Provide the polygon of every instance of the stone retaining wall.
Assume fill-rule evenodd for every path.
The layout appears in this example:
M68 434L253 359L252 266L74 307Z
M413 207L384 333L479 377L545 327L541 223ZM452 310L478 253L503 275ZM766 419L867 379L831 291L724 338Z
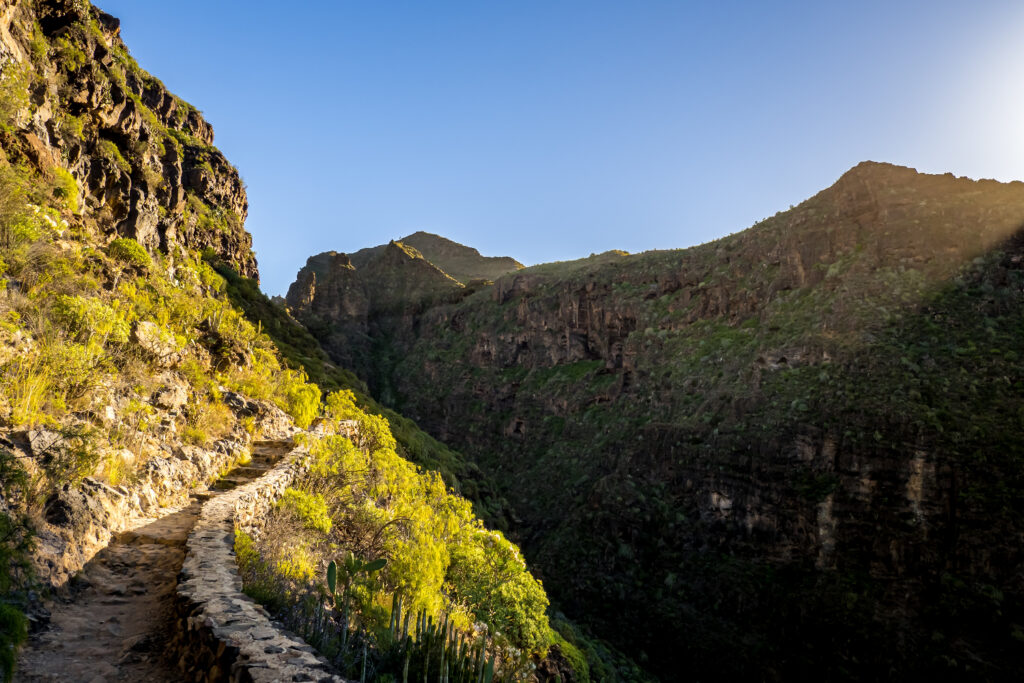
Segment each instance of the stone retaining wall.
M281 681L325 681L345 683L344 679L333 674L326 662L300 638L274 625L265 610L242 592L242 582L237 570L234 548L235 527L254 529L284 490L306 469L305 452L296 448L261 478L210 499L204 506L199 519L188 541L187 554L177 588L178 639L184 680L213 683L219 681L267 683Z
M137 481L133 485L113 487L88 477L77 488L66 484L48 500L43 517L35 522L37 541L33 557L35 570L53 589L62 590L70 577L79 571L118 534L145 524L166 513L166 508L176 508L188 505L190 495L197 490L203 490L234 464L248 456L250 448L246 444L226 440L215 443L212 449L184 445L166 457L152 457L140 470Z

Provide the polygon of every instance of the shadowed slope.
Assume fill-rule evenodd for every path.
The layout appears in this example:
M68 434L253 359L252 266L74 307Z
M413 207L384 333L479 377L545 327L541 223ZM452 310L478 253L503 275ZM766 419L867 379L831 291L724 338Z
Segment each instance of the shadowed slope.
M1018 377L1024 375L1020 228L1024 222L1024 185L919 174L911 169L866 162L811 199L735 235L691 249L628 255L612 252L583 260L528 268L500 278L493 287L418 313L378 317L368 333L375 350L366 378L375 393L469 456L500 483L519 518L526 552L568 614L588 616L591 624L671 678L682 668L695 674L784 679L826 669L837 679L927 669L960 675L1004 676L1020 667L1012 654L1023 592L1007 568L1019 566L1020 521L1006 504L1021 492L1018 412L1024 408ZM316 330L342 346L346 320L324 317Z

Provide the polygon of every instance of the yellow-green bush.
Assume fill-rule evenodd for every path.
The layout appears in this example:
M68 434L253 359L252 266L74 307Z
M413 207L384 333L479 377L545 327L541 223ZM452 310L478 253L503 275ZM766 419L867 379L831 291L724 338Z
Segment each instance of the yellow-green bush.
M447 614L457 627L468 630L477 620L488 624L494 643L521 651L539 650L552 641L545 612L548 602L542 586L530 574L517 548L498 532L487 531L475 516L468 501L449 492L438 473L421 471L397 454L395 441L384 418L365 414L355 406L352 392L342 391L327 395L324 412L331 420L355 420L359 426L357 445L344 436L306 437L310 458L308 474L288 493L279 508L291 510L304 544L322 570L330 560L349 550L366 559L387 558L378 583L369 583L353 593L365 621L372 625L378 614L386 615L391 593L400 593L407 609ZM279 560L266 564L283 573ZM280 552L270 547L265 551L272 557Z
M54 304L53 315L54 320L63 326L75 338L88 343L96 339L101 346L108 342L123 343L127 341L130 330L128 323L119 309L119 302L115 300L111 306L96 297L89 297L58 295Z
M3 72L0 76L0 130L9 131L13 128L15 115L22 109L29 105L29 87L31 75L29 69L25 66L20 66L15 63L8 62L4 66Z
M131 173L131 164L126 160L117 144L110 140L106 139L101 139L97 144L97 152L101 157L106 159L114 165L124 173Z
M336 421L357 419L366 414L358 408L355 395L351 390L345 390L333 391L325 398L324 407L325 416Z
M306 383L304 375L290 371L285 371L286 387L284 393L286 403L283 407L293 418L297 426L301 428L307 428L319 412L321 400L321 392L317 386Z
M320 494L310 493L292 488L288 488L277 503L278 509L286 511L295 517L306 529L324 534L330 534L332 522L324 497Z
M53 380L46 368L30 355L12 360L2 368L2 390L11 408L11 422L15 425L34 426L42 424L51 424L55 421L47 409L53 385Z
M54 169L55 182L54 180L54 195L64 201L69 210L73 213L79 213L78 198L78 188L77 183L71 173L65 169L58 167Z
M138 267L149 267L152 262L151 258L145 248L135 240L131 238L117 238L111 242L108 248L108 252L111 257L117 260L130 265Z

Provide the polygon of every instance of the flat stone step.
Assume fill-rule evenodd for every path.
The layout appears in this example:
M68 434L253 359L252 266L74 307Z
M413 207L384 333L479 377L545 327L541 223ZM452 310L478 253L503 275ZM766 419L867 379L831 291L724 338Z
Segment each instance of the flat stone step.
M250 465L246 466L240 466L231 471L231 476L249 476L255 478L272 469L270 466Z
M226 490L237 487L237 486L249 483L253 479L245 477L239 477L227 476L218 480L213 484L213 488L219 490Z
M152 545L175 546L184 546L187 539L187 528L186 533L174 535L160 532L151 533L147 533L143 531L129 531L121 533L118 538L119 542L125 545Z

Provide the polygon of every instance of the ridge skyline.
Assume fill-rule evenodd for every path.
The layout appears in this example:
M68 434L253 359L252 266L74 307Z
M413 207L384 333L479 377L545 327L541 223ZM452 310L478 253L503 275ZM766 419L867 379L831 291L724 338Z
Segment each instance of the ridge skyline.
M470 8L458 3L391 8L315 3L283 23L277 7L258 4L241 13L188 0L171 6L107 0L98 5L122 20L125 35L140 63L188 101L199 102L218 133L218 144L240 169L252 192L249 221L267 293L282 294L306 255L330 249L352 251L421 229L441 234L490 254L514 254L528 264L555 261L615 248L634 251L695 245L735 231L809 196L862 158L882 159L924 171L1007 180L1024 177L1024 137L1014 114L1021 106L1018 84L1024 7L1002 0L973 3L937 2L922 14L918 2L864 3L808 7L802 3L693 8L665 2L629 8L610 2ZM180 35L189 35L190 50L181 50ZM300 102L312 113L296 116Z
M417 230L403 237L395 237L380 245L360 247L352 251L344 251L337 249L328 249L309 256L302 264L317 256L331 254L354 256L385 247L390 242L406 244L408 240L422 235L428 238L435 238L474 251L483 259L498 259L505 258L515 260L523 270L541 266L579 262L608 251L624 252L626 256L637 256L650 252L684 251L705 245L750 229L767 220L770 216L766 216L746 226L695 244L659 247L655 247L638 251L631 251L614 247L603 252L592 252L560 260L528 263L519 260L517 254L483 254L473 243L462 243L440 232ZM863 160L849 168L831 183L820 187L816 192L788 206L791 209L822 191L833 188L843 182L847 177L861 169L873 167L909 171L924 176L945 176L976 183L994 182L1004 185L1024 184L1024 179L1001 180L981 177L977 178L946 172L935 173L925 172L913 167L883 161ZM782 213L787 209L781 209L773 215ZM425 257L428 262L432 262L430 258Z

